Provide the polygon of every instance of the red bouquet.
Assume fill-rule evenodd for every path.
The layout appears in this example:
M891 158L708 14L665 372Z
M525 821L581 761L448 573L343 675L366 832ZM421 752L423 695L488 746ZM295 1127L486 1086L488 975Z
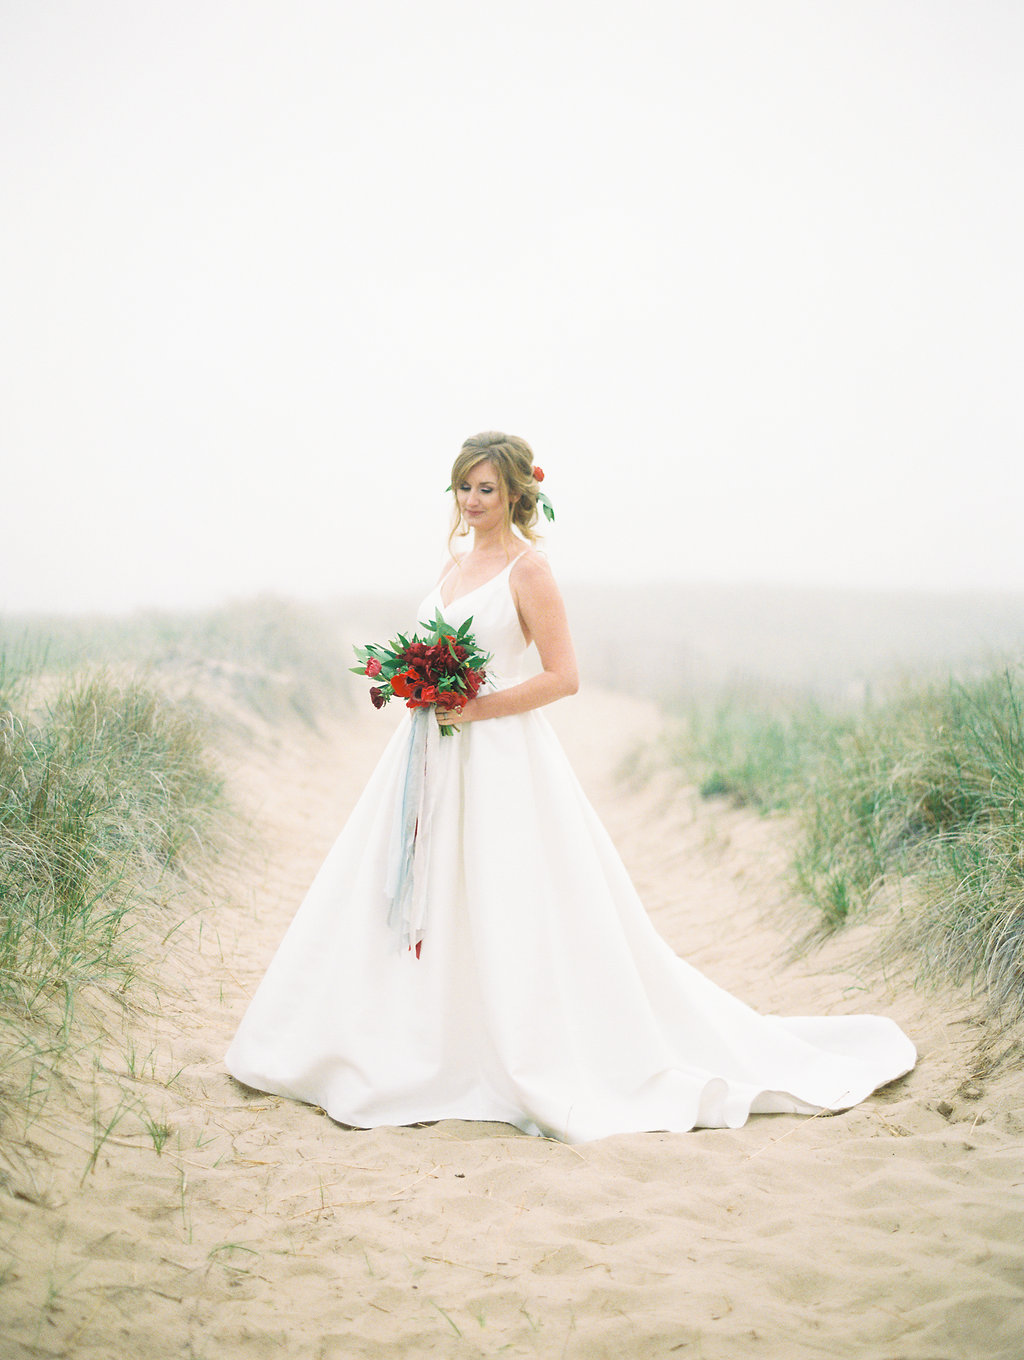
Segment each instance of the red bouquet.
M353 648L360 663L350 670L382 682L371 688L370 697L374 707L380 709L395 696L404 699L410 710L433 705L449 709L458 709L477 694L486 676L485 667L491 656L481 651L470 630L471 617L455 630L436 612L432 623L420 623L427 636L414 635L411 639L400 634L385 646L371 645ZM443 725L440 731L447 734L449 726Z

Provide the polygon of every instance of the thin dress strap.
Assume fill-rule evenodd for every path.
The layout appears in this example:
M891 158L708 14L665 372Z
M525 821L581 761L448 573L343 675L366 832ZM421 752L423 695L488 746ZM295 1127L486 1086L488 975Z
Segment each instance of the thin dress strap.
M456 559L440 579L435 588L443 597L443 587L454 570L458 568L460 562ZM531 550L528 544L513 558L507 564L505 568L489 580L494 580L511 569L519 559ZM481 584L489 584L488 581Z
M441 579L434 587L438 594L442 607L446 609L469 594L476 594L477 590L483 590L484 586L490 586L492 582L497 581L509 574L520 558L524 558L530 550L529 543L519 552L496 573L485 581L481 581L479 586L473 586L473 590L467 590L459 596L455 596L445 604L445 583L458 565L458 562L453 562Z

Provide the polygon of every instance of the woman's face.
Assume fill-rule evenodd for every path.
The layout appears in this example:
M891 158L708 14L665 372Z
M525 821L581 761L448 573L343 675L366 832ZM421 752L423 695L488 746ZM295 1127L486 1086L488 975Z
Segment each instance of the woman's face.
M462 516L469 527L485 531L500 527L506 519L506 499L496 470L490 461L484 460L472 467L456 489L458 503Z

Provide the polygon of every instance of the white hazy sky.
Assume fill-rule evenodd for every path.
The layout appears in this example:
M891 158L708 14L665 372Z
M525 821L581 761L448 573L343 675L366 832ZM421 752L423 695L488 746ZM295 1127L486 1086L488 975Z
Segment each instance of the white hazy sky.
M559 515L547 545L564 578L753 581L900 587L1023 587L1024 347L1024 7L1019 0L306 0L0 0L0 496L0 609L202 604L265 589L317 597L374 585L418 593L441 559L449 462L466 434L499 427L531 440Z

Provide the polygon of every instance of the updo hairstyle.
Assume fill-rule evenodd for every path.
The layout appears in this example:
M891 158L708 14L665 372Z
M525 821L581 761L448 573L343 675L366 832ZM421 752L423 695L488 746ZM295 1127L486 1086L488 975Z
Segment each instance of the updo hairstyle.
M469 527L462 527L456 489L478 463L489 460L494 467L506 498L508 523L529 543L535 543L539 537L534 528L538 518L538 484L533 475L534 455L526 440L495 431L487 431L465 440L451 470L451 488L455 501L454 520L449 542L457 533L466 534Z

